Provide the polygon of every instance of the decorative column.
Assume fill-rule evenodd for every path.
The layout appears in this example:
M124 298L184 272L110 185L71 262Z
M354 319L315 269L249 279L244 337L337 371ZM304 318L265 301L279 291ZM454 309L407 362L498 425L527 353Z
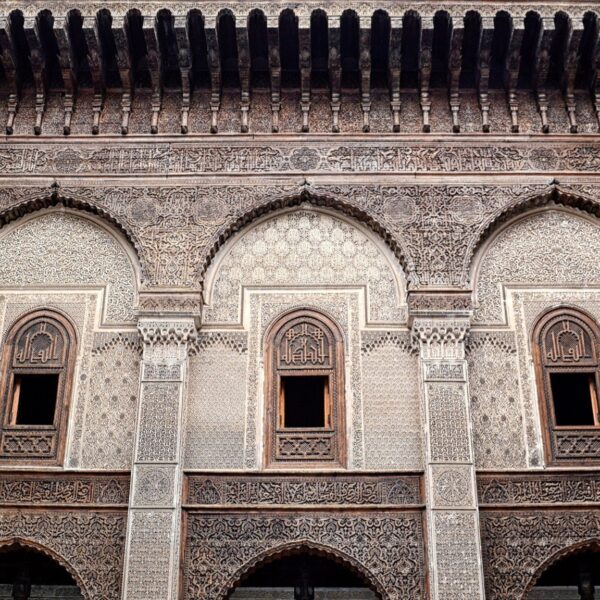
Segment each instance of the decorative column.
M470 326L470 311L458 311L453 314L435 310L417 311L412 323L414 340L419 346L426 425L426 459L425 472L430 583L432 600L483 600L485 596L481 554L481 544L474 463L464 342ZM430 300L416 303L430 307L438 302Z
M137 425L128 519L122 600L175 600L178 595L181 517L183 402L189 344L196 336L196 327L193 317L140 317L138 325L144 344Z

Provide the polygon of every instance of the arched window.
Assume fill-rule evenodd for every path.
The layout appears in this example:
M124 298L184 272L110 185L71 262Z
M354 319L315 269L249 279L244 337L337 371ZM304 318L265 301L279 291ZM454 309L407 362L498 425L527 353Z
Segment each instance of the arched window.
M47 310L40 310L25 316L15 323L8 333L3 350L2 393L2 426L0 448L0 458L20 461L60 463L62 460L76 346L75 330L70 321L58 312Z
M343 340L339 329L331 319L315 311L309 310L298 310L281 317L270 327L265 339L266 391L267 419L266 466L341 466L345 463L344 406L344 363Z
M599 374L598 348L599 330L597 323L583 312L569 308L559 308L545 314L538 322L534 330L534 355L541 401L541 413L546 424L545 431L546 451L548 462L556 464L572 463L600 459Z

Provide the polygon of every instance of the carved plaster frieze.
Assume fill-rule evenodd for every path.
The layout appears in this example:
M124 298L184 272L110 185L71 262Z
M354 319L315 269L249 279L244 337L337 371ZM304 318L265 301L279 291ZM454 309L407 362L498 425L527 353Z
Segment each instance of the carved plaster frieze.
M178 293L141 291L139 295L138 302L138 310L141 315L182 315L198 317L201 315L202 305L202 297L200 293Z
M464 313L468 315L472 310L472 298L470 292L448 293L449 292L435 293L421 293L411 292L408 296L408 304L409 310L411 315L425 314L429 315L439 313L451 314L454 313Z
M129 475L123 475L55 474L56 475L22 474L4 473L0 481L0 505L63 505L67 504L82 505L127 505L129 494Z
M444 174L460 172L483 173L491 171L509 173L597 172L600 168L599 142L540 140L534 143L517 139L510 143L499 141L482 143L477 141L407 142L403 140L359 141L346 140L343 145L315 139L308 150L305 140L287 140L269 144L244 141L228 141L227 146L211 137L201 143L187 142L123 142L117 145L97 141L93 144L80 143L67 146L49 141L41 145L12 141L0 156L0 170L3 174L16 176L45 175L139 175L162 176L206 174L327 173L435 173Z
M219 249L244 226L265 213L304 202L310 202L339 210L365 223L386 241L404 268L409 288L415 290L431 286L459 289L469 285L472 256L494 229L492 224L519 210L555 202L571 205L596 214L599 210L600 187L590 184L561 188L547 183L505 184L488 183L432 184L301 184L267 184L260 177L255 181L222 184L120 185L93 185L71 182L60 187L60 194L66 204L97 212L119 227L134 244L140 260L144 285L201 288L206 270ZM12 183L0 188L0 218L8 222L23 213L50 205L51 191L36 199L37 187L26 193L27 186L16 186ZM419 314L420 310L461 312L468 309L467 292L449 293L409 295L413 314ZM140 306L151 310L180 310L168 301L151 300L143 291ZM181 309L195 309L185 302Z
M415 476L380 476L376 477L360 476L350 476L330 478L325 476L218 476L195 474L188 474L187 504L214 506L238 506L251 505L262 506L283 505L287 506L336 505L360 506L381 505L412 505L421 503L419 484L420 477Z
M508 474L480 474L477 478L477 486L480 505L530 505L537 504L546 505L569 504L600 504L600 481L595 473L577 473L559 474L538 473L532 474L523 473L514 475Z

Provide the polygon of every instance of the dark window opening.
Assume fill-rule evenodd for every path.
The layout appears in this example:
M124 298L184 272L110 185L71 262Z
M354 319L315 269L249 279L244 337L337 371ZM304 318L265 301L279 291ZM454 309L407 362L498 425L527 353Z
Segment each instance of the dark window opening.
M13 398L13 423L17 425L52 425L54 421L58 388L59 374L29 374L25 375L16 375L14 379Z
M593 373L556 373L550 373L550 381L556 422L556 426L591 426L595 425L594 408L596 392Z
M282 376L281 385L283 424L283 428L302 428L325 427L326 423L326 404L330 379L326 376Z

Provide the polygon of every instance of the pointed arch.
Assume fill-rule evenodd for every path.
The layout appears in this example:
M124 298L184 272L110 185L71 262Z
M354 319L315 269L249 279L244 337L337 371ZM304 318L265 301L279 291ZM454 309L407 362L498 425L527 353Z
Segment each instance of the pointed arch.
M414 266L404 248L403 242L395 235L380 221L358 206L346 200L327 195L315 194L305 191L300 194L295 194L258 204L251 209L227 224L225 228L219 231L200 266L198 274L202 289L204 290L206 274L216 255L226 242L242 229L262 217L282 209L296 207L306 203L319 207L332 209L357 220L378 235L394 254L402 270L407 283L411 280L410 273L414 271Z
M340 211L338 206L322 202L303 202L297 199L288 203L268 206L273 210L259 212L247 225L236 227L236 235L219 244L220 248L204 277L205 322L213 324L242 323L244 290L251 288L280 287L345 286L365 290L364 317L368 322L399 323L406 321L406 276L396 256L382 237L357 219L352 212ZM356 258L356 265L350 260L348 270L337 259L343 254ZM287 235L295 236L296 242L290 243ZM281 252L282 262L272 253ZM239 269L242 254L245 268ZM284 245L281 249L275 244L276 240Z
M35 194L19 203L0 210L0 229L13 222L29 214L46 208L61 207L96 215L116 229L125 239L131 247L140 271L140 276L143 280L148 272L143 259L143 250L138 238L128 225L108 210L88 200L64 194L57 188L44 195Z
M20 536L0 539L0 551L6 550L14 547L18 549L31 550L35 551L51 559L63 568L71 577L79 589L84 600L92 600L92 597L82 578L75 568L64 558L59 554L46 546Z
M600 217L600 201L579 191L575 191L552 184L545 192L526 197L520 197L491 215L481 226L469 246L465 255L464 272L467 278L466 282L472 285L476 283L474 278L478 256L491 238L510 221L526 213L542 207L561 206L575 209L593 216Z
M278 546L255 556L238 569L223 588L219 595L220 600L224 600L250 575L269 563L274 562L281 558L305 553L320 556L342 565L362 580L366 586L373 591L379 600L388 600L389 596L383 585L366 567L350 556L343 552L332 547L305 539Z
M518 600L527 600L529 594L535 586L544 573L549 569L565 558L582 553L587 551L591 551L600 553L600 538L595 537L566 547L556 552L546 560L539 566L531 577L520 599Z
M23 206L23 214L6 212L4 226L0 220L0 244L6 259L0 266L1 285L9 288L35 286L50 286L56 290L81 285L91 285L102 290L102 321L115 325L129 325L135 321L135 309L143 275L138 252L126 236L109 221L94 210L67 207L63 202L50 202L47 208L33 200ZM81 269L81 257L86 257L86 269ZM71 251L64 252L65 247Z

